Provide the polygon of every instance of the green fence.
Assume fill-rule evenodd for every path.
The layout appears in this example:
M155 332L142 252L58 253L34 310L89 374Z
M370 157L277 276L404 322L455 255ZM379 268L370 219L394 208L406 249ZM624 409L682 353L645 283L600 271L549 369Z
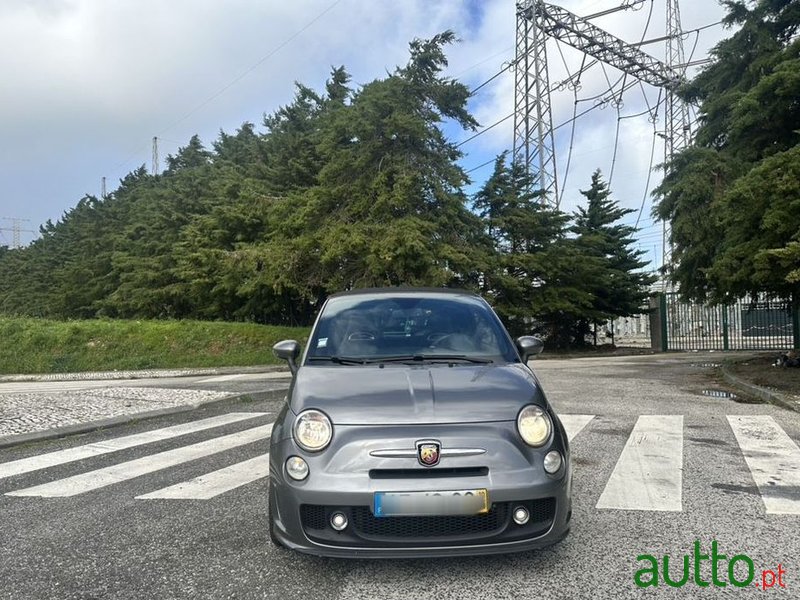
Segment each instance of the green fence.
M791 301L771 299L764 297L746 298L732 304L714 306L680 301L677 293L664 293L659 295L660 344L662 351L673 350L774 350L800 348L800 327L797 309L793 311Z

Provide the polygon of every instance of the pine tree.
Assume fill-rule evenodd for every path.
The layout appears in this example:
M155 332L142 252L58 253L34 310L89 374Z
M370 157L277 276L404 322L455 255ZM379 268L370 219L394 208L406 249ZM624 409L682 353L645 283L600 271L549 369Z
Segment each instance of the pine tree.
M624 217L637 211L620 207L617 201L612 199L610 190L597 170L592 176L590 189L580 192L586 199L586 206L578 208L574 216L572 231L576 236L576 242L584 255L595 258L598 263L598 276L592 291L593 298L591 313L587 315L596 328L597 322L641 313L649 293L649 286L655 281L656 277L643 271L648 262L642 260L643 251L633 249L635 228L618 222Z
M798 192L797 174L800 170L800 42L800 4L795 0L756 0L745 2L731 0L724 2L729 11L724 23L739 26L736 32L712 49L713 62L681 90L686 99L700 104L700 123L693 145L672 158L666 166L664 182L656 189L658 202L653 213L671 223L674 268L670 275L685 298L726 302L750 293L766 292L795 299L795 307L800 306L800 283L797 278L796 245L800 228L800 212L795 205Z
M531 180L520 165L506 165L506 153L496 158L494 172L474 198L474 208L482 219L493 248L487 272L483 276L482 291L493 303L513 335L539 333L545 336L549 345L557 347L572 346L581 339L580 323L591 309L593 286L600 262L592 256L583 256L575 240L567 237L569 216L547 204L539 191L531 191Z

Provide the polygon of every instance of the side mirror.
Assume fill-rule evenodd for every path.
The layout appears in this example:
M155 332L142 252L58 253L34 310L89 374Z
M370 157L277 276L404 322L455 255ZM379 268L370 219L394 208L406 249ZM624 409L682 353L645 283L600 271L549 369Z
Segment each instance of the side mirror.
M296 361L300 354L300 346L298 342L294 340L285 340L275 344L273 347L273 352L276 357L286 360L293 375L297 373L298 367Z
M516 339L516 346L525 364L533 356L540 354L544 348L544 343L539 338L532 336L522 336Z

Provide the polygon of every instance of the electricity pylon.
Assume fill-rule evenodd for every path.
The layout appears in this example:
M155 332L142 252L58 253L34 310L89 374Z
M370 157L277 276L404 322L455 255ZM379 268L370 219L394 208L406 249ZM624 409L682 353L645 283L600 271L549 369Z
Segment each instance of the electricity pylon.
M687 107L675 92L683 80L683 51L678 0L667 0L667 63L663 62L642 51L639 44L629 44L590 22L591 18L634 7L643 0L629 0L617 8L585 17L580 17L560 7L538 0L524 0L517 3L514 139L513 161L524 166L535 187L543 191L549 203L557 207L559 202L554 133L552 118L546 42L549 37L556 39L639 80L667 91L665 159L669 159L673 154L688 145L690 138Z

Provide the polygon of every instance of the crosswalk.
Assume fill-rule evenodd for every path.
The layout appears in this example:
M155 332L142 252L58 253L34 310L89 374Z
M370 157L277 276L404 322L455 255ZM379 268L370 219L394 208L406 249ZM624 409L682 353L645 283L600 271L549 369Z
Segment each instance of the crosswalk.
M630 435L612 474L597 504L597 508L666 511L681 511L682 507L683 417L674 415L641 415Z
M271 436L272 423L265 423L270 413L254 412L233 412L187 423L146 431L0 463L0 480L5 496L24 498L66 498L88 493L190 462L209 458L226 451L261 442L257 447L261 452L239 462L184 481L172 482L168 486L137 495L135 500L210 500L269 476L269 455L263 453L263 442ZM684 432L687 426L683 415L640 415L630 429L618 429L628 437L620 451L598 446L596 434L601 434L610 419L582 414L564 414L560 417L573 447L573 458L591 455L608 459L604 473L610 470L595 505L598 510L681 512L685 510L682 498L687 477L684 461ZM745 465L759 493L765 513L779 515L800 515L800 448L771 416L729 415L725 418L730 429L725 435L735 440L741 453L713 459L734 461L732 472ZM136 448L143 455L129 460L121 460L100 468L71 469L75 474L60 478L47 477L48 469ZM207 437L166 450L146 452L151 444L172 440L178 444L191 433ZM16 488L13 478L41 471L44 482ZM246 427L232 433L222 427ZM575 478L581 477L581 469L576 469Z

